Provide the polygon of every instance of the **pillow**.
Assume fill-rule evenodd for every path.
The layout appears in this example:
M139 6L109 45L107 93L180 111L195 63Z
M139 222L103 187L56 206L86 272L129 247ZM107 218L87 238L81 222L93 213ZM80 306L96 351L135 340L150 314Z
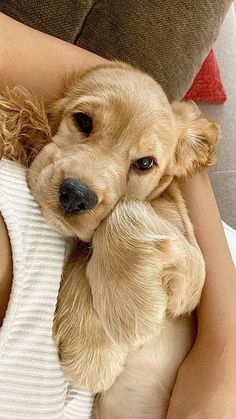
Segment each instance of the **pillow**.
M227 98L223 85L221 81L220 72L219 67L212 49L209 54L203 63L202 67L195 78L193 84L185 96L183 100L189 100L191 99L197 102L207 102L211 103L220 104L224 103Z
M29 0L0 0L0 11L22 23L40 31L61 39L72 43L75 42L78 32L80 31L92 4L92 0L51 0L47 1Z
M80 32L76 41L77 45L109 59L118 59L126 61L151 74L163 87L170 101L182 99L190 87L205 58L209 52L219 32L220 27L232 0L200 0L196 1L182 0L175 1L171 0L145 0L141 1L133 0L105 0L101 1L95 1Z
M130 63L152 75L162 86L170 100L183 98L190 87L204 59L209 52L216 38L223 20L232 0L201 0L197 1L181 0L141 0L82 0L51 0L47 2L40 2L36 0L1 0L0 10L14 18L37 29L76 44L108 59L119 59Z

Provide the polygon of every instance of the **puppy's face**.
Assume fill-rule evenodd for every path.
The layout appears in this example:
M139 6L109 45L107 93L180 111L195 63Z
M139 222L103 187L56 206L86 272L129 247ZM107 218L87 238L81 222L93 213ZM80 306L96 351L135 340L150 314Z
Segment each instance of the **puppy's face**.
M66 236L76 236L85 241L90 241L97 227L122 197L131 197L143 200L150 200L160 184L160 179L171 170L180 132L176 117L162 90L152 78L128 66L121 64L111 64L92 69L78 78L74 78L63 98L58 100L51 108L52 122L57 130L51 144L47 145L34 161L29 172L29 184L36 200L41 204L44 215L57 231Z

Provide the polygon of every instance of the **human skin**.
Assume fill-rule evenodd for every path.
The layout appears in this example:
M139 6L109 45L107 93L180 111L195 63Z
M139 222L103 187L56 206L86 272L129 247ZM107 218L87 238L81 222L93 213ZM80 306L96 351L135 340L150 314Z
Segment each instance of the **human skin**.
M192 350L180 368L171 400L167 419L186 419L190 418L203 419L236 419L236 401L235 397L236 375L236 274L222 226L218 209L206 170L205 169L183 184L183 190L186 200L191 220L195 228L195 233L206 263L207 271L206 280L198 312L198 331L197 338ZM62 82L66 75L74 71L81 71L99 63L105 62L104 59L82 49L31 29L11 19L0 13L0 84L9 86L22 85L32 91L45 102L52 98L59 90ZM8 249L4 254L6 259L4 263L0 265L0 273L1 283L5 283L5 288L9 291L12 278L12 264L6 227L0 218L2 233L0 241L0 249ZM10 292L5 292L5 297L0 302L2 314ZM8 266L7 270L3 270L3 266Z
M0 13L0 86L8 85L10 87L17 85L22 85L44 100L52 98L58 91L64 78L69 75L74 71L82 71L92 66L106 62L104 59L87 51L58 39L32 29Z
M0 327L4 318L10 294L12 281L12 273L13 269L12 264L12 258L10 241L8 235L7 229L2 216L0 215L0 262L1 260L0 267Z
M229 250L225 236L219 212L206 170L204 170L187 180L182 186L191 219L195 229L195 235L203 253L206 265L206 280L198 310L198 331L197 338L192 350L183 363L179 371L170 403L167 419L236 419L236 413L236 303L236 271Z

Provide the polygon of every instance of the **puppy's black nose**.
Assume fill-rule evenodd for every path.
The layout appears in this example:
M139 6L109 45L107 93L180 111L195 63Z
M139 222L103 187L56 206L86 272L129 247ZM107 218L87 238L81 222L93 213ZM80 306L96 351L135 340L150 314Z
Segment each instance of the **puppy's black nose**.
M67 178L60 184L59 191L59 199L65 214L79 214L95 207L98 201L97 194L92 190L80 181L74 178Z

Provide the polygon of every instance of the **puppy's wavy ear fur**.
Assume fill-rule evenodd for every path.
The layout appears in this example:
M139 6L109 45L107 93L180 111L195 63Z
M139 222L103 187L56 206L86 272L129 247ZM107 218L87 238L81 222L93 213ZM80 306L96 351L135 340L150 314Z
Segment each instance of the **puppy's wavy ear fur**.
M52 135L53 137L57 132L59 127L62 120L64 111L69 101L70 100L66 97L62 97L57 99L51 103L47 106L47 113L49 124L51 129Z
M48 104L47 109L47 115L51 129L52 135L53 137L57 132L63 117L63 115L68 104L70 103L73 96L73 86L78 82L79 78L78 74L73 73L63 79L61 87L57 94L56 98L52 102ZM73 98L76 99L76 94Z
M22 87L16 87L12 89L6 88L0 95L0 158L5 157L11 160L17 161L27 167L31 164L32 161L45 145L51 141L51 131L48 122L45 107L40 101L33 97L27 90Z
M169 167L170 172L177 177L184 177L195 172L202 167L210 166L216 162L216 147L219 137L220 130L219 125L212 121L202 117L199 109L193 101L189 102L173 102L171 106L176 119L178 140L174 155Z

